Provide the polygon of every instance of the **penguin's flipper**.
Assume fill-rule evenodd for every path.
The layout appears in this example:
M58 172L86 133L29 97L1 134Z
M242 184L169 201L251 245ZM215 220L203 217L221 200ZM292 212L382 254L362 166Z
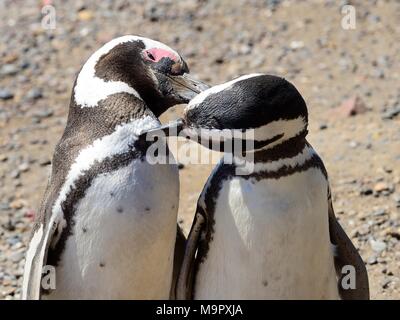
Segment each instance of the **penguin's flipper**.
M186 238L178 224L177 229L177 231L175 247L174 253L173 272L173 277L171 287L170 296L170 300L175 300L176 298L176 287L180 270L183 262L185 252Z
M65 224L65 220L60 215L52 214L48 207L51 202L49 200L51 192L50 184L48 183L39 214L36 218L26 256L21 297L24 300L38 300L41 296L41 287L43 267L46 266L48 252L57 242L61 233L62 228Z
M193 291L193 287L196 258L196 254L199 244L202 232L205 226L206 219L203 215L201 210L198 208L189 234L187 239L185 252L181 269L180 271L176 288L176 296L178 300L188 300L192 299Z
M336 272L338 279L338 286L340 297L344 300L369 300L369 284L367 271L363 260L351 241L337 220L333 208L330 190L328 188L328 203L329 225L330 238L331 242L335 247L335 253L334 260ZM344 288L342 281L347 276L351 275L349 269L345 268L346 266L350 266L354 267L355 273L355 287Z
M42 275L43 269L46 264L47 255L51 242L53 242L53 236L58 227L58 222L53 219L47 226L43 224L37 224L33 232L26 256L25 268L21 298L24 300L40 300Z

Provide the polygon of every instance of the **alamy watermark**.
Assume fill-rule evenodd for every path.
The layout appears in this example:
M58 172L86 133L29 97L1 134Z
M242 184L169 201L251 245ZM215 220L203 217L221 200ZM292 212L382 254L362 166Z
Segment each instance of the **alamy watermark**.
M54 30L56 27L56 11L55 7L49 4L42 7L41 11L43 18L42 16L41 24L42 28L48 30Z
M54 266L49 265L45 265L42 269L42 272L41 285L44 290L55 290L56 288L56 270Z
M340 285L345 290L355 290L356 288L356 270L354 266L352 265L345 265L344 267L343 265L341 272L343 276L342 277Z
M161 130L147 133L142 139L151 143L146 152L146 161L151 164L170 164L178 162L186 164L215 164L219 163L221 159L221 155L215 152L223 152L222 158L223 164L235 164L235 175L248 175L254 172L255 131L251 129L243 131L233 130L185 129L178 134L176 128L171 127L168 134ZM187 139L198 143L188 143ZM167 148L166 140L169 136Z
M345 290L356 290L356 268L352 265L346 265L342 267L341 272L342 276L340 284L341 288ZM42 269L42 274L41 285L42 289L47 290L47 291L56 289L56 270L54 266L50 265L45 265Z
M344 30L352 30L356 29L356 10L354 6L350 5L345 5L341 7L341 12L343 16L341 20L341 25Z

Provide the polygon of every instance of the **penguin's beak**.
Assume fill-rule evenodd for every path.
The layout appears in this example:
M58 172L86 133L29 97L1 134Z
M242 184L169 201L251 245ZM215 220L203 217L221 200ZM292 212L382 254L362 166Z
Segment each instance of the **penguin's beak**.
M202 91L203 91L209 88L209 86L203 82L200 81L194 78L187 73L180 75L169 75L168 77L169 79L175 94L185 103L189 102L193 98Z
M139 135L139 139L143 139L147 141L154 141L154 137L159 137L178 136L180 132L184 129L184 121L181 117L177 119L168 123L157 128L151 129L143 132Z

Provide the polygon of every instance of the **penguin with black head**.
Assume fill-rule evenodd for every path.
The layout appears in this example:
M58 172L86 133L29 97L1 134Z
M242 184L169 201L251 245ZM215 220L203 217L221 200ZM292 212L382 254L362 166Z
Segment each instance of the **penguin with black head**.
M262 74L250 74L211 88L197 95L188 105L183 118L147 133L153 135L174 132L199 142L209 148L231 152L231 162L227 163L223 158L210 175L198 200L193 224L188 238L184 259L177 284L177 298L185 299L369 299L368 277L364 263L358 252L336 219L333 208L327 172L321 159L307 140L308 113L305 101L293 85L281 77ZM354 271L350 286L342 281L349 271ZM239 139L239 149L225 147ZM243 161L247 161L250 166L243 166Z

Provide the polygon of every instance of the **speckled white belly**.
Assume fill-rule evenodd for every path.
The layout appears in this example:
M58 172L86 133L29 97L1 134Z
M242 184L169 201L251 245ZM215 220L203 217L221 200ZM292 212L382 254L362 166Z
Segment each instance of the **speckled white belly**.
M76 212L73 233L68 239L56 271L56 289L42 298L65 299L165 299L169 297L173 264L173 255L176 233L176 226L179 196L179 178L176 166L166 165L151 165L136 159L130 165L109 173L98 176L87 191L85 198L80 201Z
M332 248L329 240L327 194L327 180L317 168L308 170L275 180L246 180L238 177L224 183L216 207L214 232L207 258L199 267L195 284L195 299L338 299L338 294Z

